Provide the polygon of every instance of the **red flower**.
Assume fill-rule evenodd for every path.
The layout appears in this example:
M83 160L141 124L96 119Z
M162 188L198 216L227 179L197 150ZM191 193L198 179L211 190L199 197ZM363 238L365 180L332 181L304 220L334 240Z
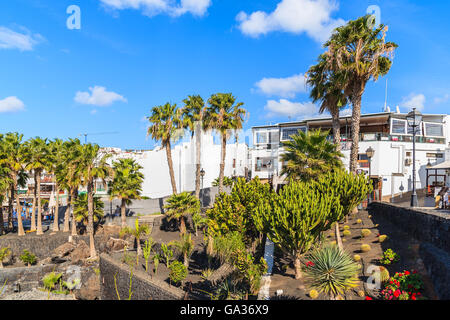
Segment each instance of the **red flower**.
M315 265L312 261L308 261L307 263L306 261L306 266L309 267L311 267Z
M414 295L410 298L413 300L416 300L416 297Z
M371 297L367 296L366 295L365 300L373 300Z
M409 271L405 271L405 275L409 275L411 273Z
M397 289L394 293L394 295L397 299L401 293L399 289Z

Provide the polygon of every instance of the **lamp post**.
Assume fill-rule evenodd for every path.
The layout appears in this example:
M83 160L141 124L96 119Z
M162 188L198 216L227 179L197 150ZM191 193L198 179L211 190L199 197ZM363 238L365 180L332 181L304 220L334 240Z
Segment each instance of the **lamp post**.
M373 158L375 151L372 147L369 147L366 151L366 155L369 161L369 182L372 183L371 176L371 159ZM368 203L370 203L370 195L368 198Z
M417 127L419 127L422 121L422 114L414 108L412 110L406 117L409 128L410 126L413 130L413 173L412 177L413 187L411 198L411 207L417 207L418 205L418 201L416 189L416 150L415 146L416 142L416 133Z

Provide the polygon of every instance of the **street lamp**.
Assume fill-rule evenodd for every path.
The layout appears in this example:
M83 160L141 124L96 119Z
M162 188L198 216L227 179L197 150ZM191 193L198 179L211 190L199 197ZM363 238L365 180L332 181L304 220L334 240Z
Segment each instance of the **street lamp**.
M371 176L371 159L373 158L375 151L372 147L369 147L366 151L366 155L368 159L369 163L369 182L372 183ZM370 202L370 197L369 195L368 202L369 204Z
M205 170L202 168L200 172L201 182L201 207L203 207L203 197L204 191L203 193L204 182Z
M406 117L409 128L410 126L413 130L413 182L413 189L411 197L411 207L417 207L418 205L418 201L416 189L416 151L415 147L416 141L416 135L417 127L419 127L422 121L422 115L418 110L417 112L415 107Z

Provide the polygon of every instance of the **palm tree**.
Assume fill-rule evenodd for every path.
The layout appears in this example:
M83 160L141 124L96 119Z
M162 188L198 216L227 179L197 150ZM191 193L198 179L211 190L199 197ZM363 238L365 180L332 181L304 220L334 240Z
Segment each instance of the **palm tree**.
M283 143L285 151L281 156L281 161L285 163L280 175L286 174L288 178L307 180L315 179L324 173L333 170L343 168L341 157L343 157L342 153L336 150L337 146L327 140L328 132L324 132L320 130L305 132L300 131L296 134L290 136L291 140Z
M221 158L219 176L219 193L223 191L223 186L226 152L226 144L232 130L237 130L242 129L244 118L248 111L240 107L244 104L241 102L235 104L236 98L230 93L218 93L211 96L208 102L210 106L207 109L205 117L205 128L217 131L221 136Z
M54 179L56 197L55 206L54 220L53 225L53 231L58 233L59 229L59 199L60 187L57 176L57 173L62 170L63 165L64 167L63 158L63 141L60 139L56 139L49 143L49 159L47 171L53 175Z
M134 236L136 240L137 246L137 264L139 260L139 258L142 254L142 249L140 241L142 237L142 236L146 235L150 232L150 228L146 225L139 225L139 221L137 218L135 221L135 229L130 229L132 228L128 227L123 228L120 232L121 237L125 234L130 234Z
M194 196L187 192L182 193L173 195L167 200L167 203L164 208L168 211L164 212L168 216L169 220L173 219L177 219L179 221L180 229L180 233L183 234L186 232L186 225L185 220L187 215L192 215L200 211L200 201Z
M97 255L94 240L94 210L95 212L94 203L94 180L101 179L105 184L105 179L111 175L112 175L112 169L106 162L110 155L101 153L99 145L93 144L86 144L81 147L80 157L76 161L76 169L82 178L81 184L87 188L88 210L88 221L87 230L90 240L90 250L91 258L95 258Z
M74 211L75 220L80 223L87 227L89 219L88 201L88 197L86 193L81 193L74 203L75 204ZM99 197L93 197L94 207L94 214L93 216L94 224L98 224L104 216L104 204Z
M3 135L0 134L0 236L3 235L4 231L3 207L3 202L13 182L11 178L11 172L9 166L3 164L7 164L3 161L6 159L5 145L4 144Z
M112 181L110 181L108 188L108 193L111 199L116 198L121 199L121 221L122 227L126 227L126 206L131 204L132 200L141 199L142 185L144 179L144 175L140 170L144 169L134 159L120 159L116 162L113 162L114 177Z
M335 71L327 69L328 64L327 55L323 54L319 56L319 62L308 70L307 75L307 83L311 88L310 96L314 103L321 102L321 105L319 109L319 113L322 113L326 111L330 112L332 117L333 139L338 151L341 151L340 139L340 111L347 103L347 99L340 85L339 78Z
M202 134L204 129L203 124L203 120L207 109L204 101L201 96L197 95L192 96L188 96L188 98L183 101L185 106L182 110L182 119L183 127L189 129L193 138L196 134L196 174L195 191L195 195L199 200L200 196L201 164L201 142Z
M13 228L12 221L13 202L15 198L17 206L16 206L18 226L18 235L21 236L25 235L22 220L22 210L20 201L20 197L17 186L25 184L23 181L19 181L24 174L25 154L25 149L22 143L23 135L16 133L7 133L4 137L2 147L3 158L2 162L8 168L10 180L10 201L9 216L8 220L9 228Z
M345 25L336 29L324 46L329 49L326 54L328 55L329 69L336 67L339 72L339 80L346 95L350 98L353 107L352 116L352 145L350 157L350 172L356 172L359 148L360 116L361 116L361 101L367 82L373 79L375 82L379 77L387 74L392 66L392 57L395 49L399 46L392 42L386 42L385 38L389 27L382 24L378 27L372 30L370 20L372 15L367 15L356 20L350 21Z
M147 118L151 124L151 125L148 129L147 135L152 137L155 140L160 140L163 148L165 148L173 194L177 194L177 189L175 179L171 150L171 140L174 140L178 138L177 131L181 126L180 111L177 109L176 104L167 103L163 106L158 106L153 108L151 112L151 116Z
M183 262L187 269L189 266L189 260L194 250L194 242L193 242L191 234L187 233L185 234L181 234L180 236L180 240L178 241L170 241L169 246L175 247L183 256Z

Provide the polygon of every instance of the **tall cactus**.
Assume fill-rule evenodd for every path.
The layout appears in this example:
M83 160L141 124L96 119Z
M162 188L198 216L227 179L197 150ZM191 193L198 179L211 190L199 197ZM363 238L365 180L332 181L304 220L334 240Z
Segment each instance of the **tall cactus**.
M254 219L256 225L260 231L266 233L269 239L275 243L279 248L294 259L296 280L301 278L301 269L300 258L312 245L319 237L322 232L330 228L330 216L333 208L340 208L339 198L333 190L326 193L321 192L317 189L313 188L311 183L296 181L291 181L288 185L281 190L279 194L272 193L270 196L262 200L255 212Z

